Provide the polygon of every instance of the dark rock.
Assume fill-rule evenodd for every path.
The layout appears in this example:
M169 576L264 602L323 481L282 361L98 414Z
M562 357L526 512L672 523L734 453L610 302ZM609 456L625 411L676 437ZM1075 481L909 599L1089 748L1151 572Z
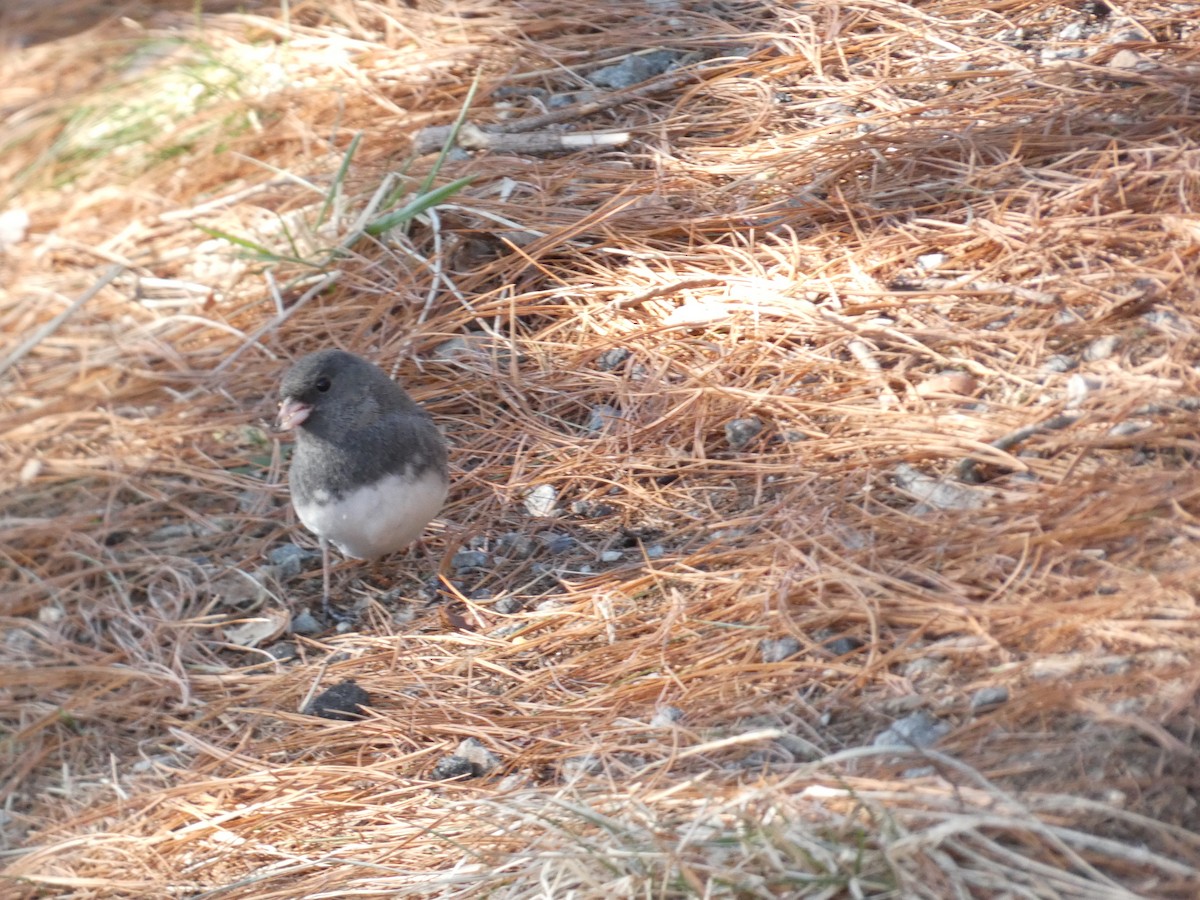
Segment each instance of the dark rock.
M628 349L617 347L608 350L601 354L597 360L596 366L603 371L611 371L622 365L632 354Z
M444 757L437 762L430 776L433 780L447 780L468 777L477 777L472 762L466 758L456 755L450 755Z
M499 598L493 605L492 609L496 612L503 615L512 615L520 612L524 606L523 601L516 597L510 595Z
M319 557L319 554L304 549L292 543L286 543L270 550L267 555L269 564L277 567L279 577L282 582L300 574L307 559L314 557Z
M543 537L543 541L544 545L549 552L553 554L561 554L569 552L575 549L578 545L578 541L573 537L566 534L553 533Z
M267 648L267 653L276 660L282 662L288 662L297 659L299 656L297 645L291 641L278 641Z
M357 720L365 713L363 706L370 706L370 698L368 693L351 679L347 679L323 692L313 699L305 710L306 714L334 720Z
M617 509L611 504L603 502L590 500L579 500L571 503L570 510L572 514L582 516L588 518L599 518L613 514Z
M455 756L468 760L472 766L472 775L479 776L489 774L500 766L500 759L488 749L477 738L467 738L461 742L456 751Z
M510 559L522 559L527 558L533 554L535 547L533 540L528 536L520 532L509 532L500 536L497 542L496 552L500 556Z
M764 426L761 420L755 417L734 419L725 425L725 433L726 439L732 450L739 451L743 449L757 436L762 432Z
M472 569L486 569L491 561L488 553L477 550L464 550L455 553L452 562L452 567L457 575Z
M1008 701L1009 697L1009 689L1004 686L990 686L978 690L972 697L970 703L971 709L977 711L981 709L998 706Z
M647 54L628 56L619 63L597 69L587 76L589 81L596 86L618 90L629 88L664 72L673 65L677 57L673 51L658 50Z
M616 408L606 404L599 404L591 408L588 419L584 427L589 436L598 436L609 429L616 423L621 422L621 413Z
M650 721L650 727L655 728L671 727L682 722L685 716L683 711L677 707L669 705L663 705L658 707L654 715Z
M823 646L831 653L836 656L843 656L863 646L863 641L855 637L849 636L844 636L827 641Z
M758 644L764 663L774 663L783 661L799 652L802 646L798 640L790 635L774 639L764 639Z
M919 711L894 722L890 727L876 737L871 744L876 747L912 747L921 748L931 746L951 731L953 727L924 711Z

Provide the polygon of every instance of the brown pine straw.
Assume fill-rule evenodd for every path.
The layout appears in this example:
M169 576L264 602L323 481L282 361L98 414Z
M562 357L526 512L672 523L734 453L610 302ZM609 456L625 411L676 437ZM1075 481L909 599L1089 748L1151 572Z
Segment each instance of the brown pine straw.
M1200 683L1197 307L1200 25L1178 4L1133 0L1096 19L1072 4L856 1L849 3L294 2L290 5L187 3L5 4L0 208L26 211L30 229L0 250L0 618L0 896L72 898L525 897L1194 897L1200 873L1196 698ZM305 537L286 504L284 448L264 432L288 360L331 343L380 361L430 409L452 441L453 498L422 544L372 573L350 562L334 573L343 602L365 604L356 630L295 637L292 662L233 641L237 626L313 605L320 573L256 582L271 549ZM470 174L473 184L402 235L352 242L324 269L249 260L193 223L305 257L343 241L386 175L404 169L417 131L454 121L478 72L471 122L515 133L599 68L658 49L677 51L685 78L543 122L554 132L629 130L629 146L601 152L451 156L435 183ZM365 720L339 723L300 714L307 698L349 677L373 698ZM497 756L499 769L479 779L435 781L434 766L470 737ZM933 748L873 747L876 735L921 710L950 729ZM338 202L317 222L352 136L363 138ZM751 416L764 427L742 450L729 447L725 426ZM555 517L532 517L525 499L540 484L555 488ZM455 573L453 554L468 547L489 553L485 572ZM759 642L794 638L795 654L769 662ZM434 162L422 155L404 171L418 185ZM980 689L1003 687L1007 702L972 704ZM438 603L429 585L436 574L453 582Z

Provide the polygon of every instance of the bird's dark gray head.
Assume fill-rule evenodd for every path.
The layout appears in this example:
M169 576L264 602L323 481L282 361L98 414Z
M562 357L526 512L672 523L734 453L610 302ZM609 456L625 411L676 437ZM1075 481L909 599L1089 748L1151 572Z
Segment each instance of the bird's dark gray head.
M407 394L378 367L348 352L330 348L301 357L284 376L280 391L281 401L275 428L285 430L301 427L312 433L332 435L339 430L351 430L394 413L420 412Z

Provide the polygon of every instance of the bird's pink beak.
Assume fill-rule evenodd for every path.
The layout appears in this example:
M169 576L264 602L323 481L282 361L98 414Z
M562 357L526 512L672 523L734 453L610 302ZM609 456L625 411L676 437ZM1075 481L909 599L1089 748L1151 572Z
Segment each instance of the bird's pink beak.
M275 431L285 431L293 429L301 425L308 417L312 409L311 405L302 403L292 398L286 398L280 403L275 425Z

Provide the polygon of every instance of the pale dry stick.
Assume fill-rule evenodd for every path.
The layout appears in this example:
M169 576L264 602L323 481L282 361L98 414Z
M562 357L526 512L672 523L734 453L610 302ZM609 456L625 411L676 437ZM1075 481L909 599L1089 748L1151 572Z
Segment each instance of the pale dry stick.
M432 259L425 261L431 270L432 276L425 301L417 321L418 326L424 325L430 313L437 296L439 287L443 282L465 308L470 308L465 299L450 281L442 266L442 230L440 218L435 207L431 207L424 212L429 220L434 245Z
M606 308L617 310L636 308L652 300L689 289L722 285L770 291L793 304L794 308L769 306L758 303L725 304L726 309L778 315L785 318L795 316L795 308L812 309L816 306L809 301L788 296L779 283L773 279L733 275L709 275L686 276L668 284L655 286L632 296L617 298L606 303Z
M635 87L553 112L497 126L485 126L479 130L485 134L494 135L525 133L543 130L550 126L577 119L632 101L671 91L690 81L699 80L694 70L688 70ZM441 148L454 126L432 126L421 130L413 139L414 151L423 154Z
M329 665L329 659L332 657L326 657L320 664L305 695L301 700L297 708L297 712L303 713L313 699L324 676Z
M450 203L439 204L441 209L458 212L467 215L474 215L491 221L514 231L524 233L537 238L545 238L549 233L513 221L497 214L486 210Z
M931 349L914 338L896 329L876 324L855 322L834 312L828 308L820 307L819 314L828 322L859 336L868 336L877 335L886 337L926 356L943 365L950 365L950 361L940 353Z
M277 315L282 315L285 311L285 306L273 273L269 268L265 273L265 278L272 298L275 305Z
M728 284L732 279L727 276L720 276L708 275L687 277L669 284L656 286L633 296L618 298L606 304L609 309L619 310L639 307L651 300L676 293L683 290L699 287L706 287Z
M371 223L384 200L392 194L395 184L400 180L400 176L394 172L389 172L382 180L378 187L351 227L347 230L347 236L339 246L340 250L349 251L354 243L365 233L366 229Z
M341 269L329 273L300 297L294 304L260 326L244 339L243 343L212 370L211 374L217 374L225 369L252 345L257 345L273 359L277 359L274 353L261 345L258 340L264 333L283 324L287 319L324 290L339 280L342 274Z
M67 308L35 330L33 334L12 351L0 364L0 376L22 359L39 344L51 335L72 315L123 272L127 267L118 264L112 266L85 292L69 304Z
M580 149L623 146L631 140L632 136L630 132L593 131L564 134L549 132L525 132L517 134L509 134L488 132L470 123L465 123L460 130L456 143L462 150L486 150L513 153L542 154Z
M882 367L872 354L872 350L866 342L856 338L851 338L847 344L847 349L875 381L880 393L880 406L884 409L903 408L898 396L887 383L882 373Z

